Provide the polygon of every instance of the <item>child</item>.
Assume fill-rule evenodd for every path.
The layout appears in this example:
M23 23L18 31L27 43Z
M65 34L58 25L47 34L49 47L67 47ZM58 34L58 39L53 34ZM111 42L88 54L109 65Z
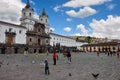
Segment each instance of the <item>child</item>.
M50 74L49 67L49 65L47 60L46 58L44 64L45 62L45 74L48 75Z

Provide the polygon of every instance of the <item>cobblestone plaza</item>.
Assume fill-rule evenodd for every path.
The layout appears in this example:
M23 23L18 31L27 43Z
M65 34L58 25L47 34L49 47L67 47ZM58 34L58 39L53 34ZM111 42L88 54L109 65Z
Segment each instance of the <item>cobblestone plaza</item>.
M22 54L9 54L11 55L4 54L0 54L0 65L1 63L0 72L0 80L120 80L120 59L115 56L108 56L103 53L102 53L98 56L97 57L96 53L91 53L87 52L89 53L72 53L72 62L69 64L66 57L65 57L61 54L59 54L59 58L57 62L57 65L53 65L52 55L50 53L49 55L43 54L37 54L39 55L34 54L30 54L27 56L26 56ZM45 75L44 70L43 61L47 58L49 63L50 69L50 75ZM96 79L92 76L92 72L94 74L99 74L97 79Z

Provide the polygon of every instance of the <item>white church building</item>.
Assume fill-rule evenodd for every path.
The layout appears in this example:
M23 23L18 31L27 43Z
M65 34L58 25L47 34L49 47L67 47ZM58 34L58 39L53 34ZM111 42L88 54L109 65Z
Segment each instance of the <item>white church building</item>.
M9 43L7 42L11 41L11 44L26 44L26 34L27 30L28 30L32 31L34 28L35 21L36 22L46 25L45 26L45 31L47 35L49 32L49 25L48 16L47 16L45 11L43 8L43 11L41 15L39 16L39 20L38 20L33 17L34 15L34 11L30 6L29 0L28 1L25 7L25 8L22 9L22 15L20 19L21 24L19 25L17 25L15 24L2 21L0 21L0 43ZM14 35L9 37L7 36L7 32L15 33L15 37Z
M19 25L7 22L1 21L0 22L0 53L5 53L6 51L4 50L8 50L11 49L11 53L12 52L17 52L15 53L22 51L21 53L25 50L20 48L22 47L25 46L24 48L28 47L27 48L27 50L30 46L30 52L40 52L44 49L46 48L42 46L52 45L51 46L55 45L59 43L62 46L71 47L75 47L79 48L83 43L79 42L75 42L77 41L71 38L66 36L60 35L54 33L50 33L49 22L48 16L45 11L45 9L43 9L43 11L40 16L39 14L39 19L35 19L34 16L34 12L33 8L31 8L29 0L28 0L25 7L22 10L22 14L20 20L21 24ZM8 44L9 46L7 47L3 44ZM15 45L15 46L11 48L9 47L11 47L10 45ZM15 44L19 44L17 47ZM20 47L19 46L20 45Z
M76 47L76 49L80 50L81 49L80 46L84 44L85 44L87 43L79 42L78 42L74 39L70 37L66 36L53 33L50 33L50 37L51 37L50 41L50 45L53 46L57 44L60 44L60 46L72 47Z

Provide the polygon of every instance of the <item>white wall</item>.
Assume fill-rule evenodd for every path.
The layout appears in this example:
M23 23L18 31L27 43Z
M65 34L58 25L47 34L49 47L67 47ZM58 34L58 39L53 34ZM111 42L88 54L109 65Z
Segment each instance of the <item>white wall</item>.
M60 43L60 45L70 47L78 47L78 48L84 43L79 42L75 42L77 41L71 38L66 37L68 36L57 35L59 34L56 35L53 33L50 34L51 39L50 40L50 45L53 46L53 44Z
M26 44L26 30L28 29L24 28L21 28L17 26L13 25L6 24L2 23L0 23L0 41L1 43L5 43L5 39L6 41L5 37L6 39L5 34L6 29L8 32L10 27L12 29L11 32L16 32L15 43L18 44ZM20 32L21 29L21 34Z

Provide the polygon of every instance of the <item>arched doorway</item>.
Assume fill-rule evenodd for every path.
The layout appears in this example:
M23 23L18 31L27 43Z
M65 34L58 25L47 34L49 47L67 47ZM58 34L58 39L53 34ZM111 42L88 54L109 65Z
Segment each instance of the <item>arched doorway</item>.
M34 49L34 53L38 52L36 51L38 50Z
M39 52L40 53L42 53L42 49L40 47Z
M1 53L4 54L5 54L5 47L2 47L1 49Z
M16 46L14 49L14 53L17 54L18 52L18 48Z

